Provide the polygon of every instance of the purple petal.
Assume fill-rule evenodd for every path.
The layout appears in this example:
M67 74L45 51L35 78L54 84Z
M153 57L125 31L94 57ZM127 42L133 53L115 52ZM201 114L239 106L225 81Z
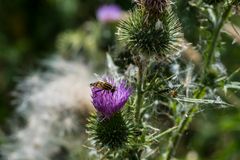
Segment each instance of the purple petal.
M115 83L113 79L109 78L105 78L106 81L111 84L115 86L116 86L116 91L112 93L111 91L104 90L94 87L91 88L92 92L92 102L94 106L97 110L99 112L106 117L111 117L114 113L118 111L124 106L132 92L132 89L128 87L127 88L126 81L123 81L123 80L118 83Z
M98 8L97 12L97 16L96 14L98 20L105 23L108 22L119 21L117 20L121 19L122 15L122 11L120 7L116 5L112 4L110 5L104 5L99 8Z

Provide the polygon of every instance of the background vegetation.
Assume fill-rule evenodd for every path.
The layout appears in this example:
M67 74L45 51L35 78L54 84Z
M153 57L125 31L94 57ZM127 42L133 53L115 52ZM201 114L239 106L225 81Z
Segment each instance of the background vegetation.
M0 144L5 141L1 136L10 134L8 120L13 117L15 108L12 93L17 83L26 75L41 68L40 62L51 55L60 54L64 57L68 57L67 49L77 50L77 54L82 54L81 49L85 49L83 56L86 60L96 64L98 58L105 59L105 54L109 49L108 42L111 42L108 36L102 43L99 39L104 38L100 33L105 29L96 19L96 10L101 4L112 3L120 5L125 11L132 7L131 1L113 0L36 0L32 1L28 0L0 0ZM190 127L185 134L181 144L178 148L177 156L181 158L192 160L197 157L200 159L216 159L221 160L236 159L240 158L240 104L236 104L238 106L225 109L205 109L196 116ZM182 24L185 37L188 41L194 44L198 43L197 35L202 33L195 8L190 6L188 0L176 0L176 12ZM222 51L222 59L227 68L227 72L231 73L240 67L240 43L236 37L225 34L221 45L226 46ZM72 46L68 47L63 38L72 38L73 34L79 36L79 42L76 47ZM82 37L88 37L89 41L97 41L97 48L83 44ZM231 18L231 22L240 28L240 16L237 15ZM240 76L238 73L234 78L236 81L240 81ZM100 62L97 66L103 66L104 62ZM87 21L91 28L85 26ZM116 31L113 29L112 34ZM91 37L92 32L94 36Z

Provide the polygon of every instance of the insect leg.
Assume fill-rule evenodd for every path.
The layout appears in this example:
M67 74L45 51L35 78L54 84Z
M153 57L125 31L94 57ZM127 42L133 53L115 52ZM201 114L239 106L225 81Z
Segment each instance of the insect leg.
M98 90L97 90L93 93L95 93L95 97L97 96L96 93L97 93L104 90L100 89Z

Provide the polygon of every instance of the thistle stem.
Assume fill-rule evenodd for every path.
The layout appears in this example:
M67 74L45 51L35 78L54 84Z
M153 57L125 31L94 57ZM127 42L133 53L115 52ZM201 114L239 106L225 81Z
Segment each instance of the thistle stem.
M184 117L184 118L181 122L175 134L171 139L168 147L168 151L166 156L166 160L170 160L173 154L173 152L174 152L181 137L183 133L187 127L191 120L191 119L195 112L197 107L192 106L188 111Z
M166 159L164 160L170 160L172 157L177 146L179 141L185 130L188 126L190 123L192 119L192 118L196 112L197 110L197 106L190 106L191 108L189 109L180 123L180 124L177 131L174 134L171 138L169 142L169 144L167 152ZM204 89L205 88L200 88L200 92L194 97L199 98L200 98L200 96L202 92Z
M221 28L222 28L224 23L227 19L228 18L233 5L237 0L234 0L227 8L219 19L216 25L215 32L214 30L213 36L209 49L206 54L206 61L204 70L205 74L206 72L209 68L210 65L213 61L215 49L217 45L220 34Z
M140 111L142 104L143 93L142 89L143 83L143 66L141 62L138 65L138 75L137 79L138 79L137 87L137 91L136 104L135 102L136 106L135 119L136 123L140 122Z
M191 121L191 120L193 116L197 110L197 107L195 106L191 106L191 107L186 114L183 119L180 123L179 127L175 134L172 137L169 143L168 150L166 157L166 160L170 160L171 159L176 148L181 137ZM215 49L217 45L221 29L222 28L224 23L227 19L229 15L233 5L237 0L234 0L227 8L224 12L221 17L218 21L215 32L214 32L211 44L210 43L210 47L207 53L207 57L204 70L205 73L209 68L210 64L212 63L215 50ZM198 98L199 96L200 95L195 96ZM206 74L202 74L205 75L207 75Z
M165 135L171 133L179 127L175 126L173 127L168 129L163 132L152 138L151 137L149 141L157 140L157 139L161 138Z

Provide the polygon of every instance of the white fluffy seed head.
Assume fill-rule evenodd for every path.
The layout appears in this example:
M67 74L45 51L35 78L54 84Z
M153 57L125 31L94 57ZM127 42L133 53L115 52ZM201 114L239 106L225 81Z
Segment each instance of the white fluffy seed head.
M22 81L20 81L14 94L16 98L15 104L17 105L17 113L24 117L26 123L25 127L21 129L17 126L11 138L12 141L5 145L1 148L4 156L6 159L17 160L48 160L52 156L60 151L60 146L65 145L67 147L75 144L68 140L63 141L66 136L70 136L74 133L78 133L80 137L83 133L84 127L80 124L82 116L87 113L93 109L91 104L89 82L91 81L90 76L91 74L89 68L80 61L67 61L59 57L55 57L44 62L47 69L45 72L34 73Z

